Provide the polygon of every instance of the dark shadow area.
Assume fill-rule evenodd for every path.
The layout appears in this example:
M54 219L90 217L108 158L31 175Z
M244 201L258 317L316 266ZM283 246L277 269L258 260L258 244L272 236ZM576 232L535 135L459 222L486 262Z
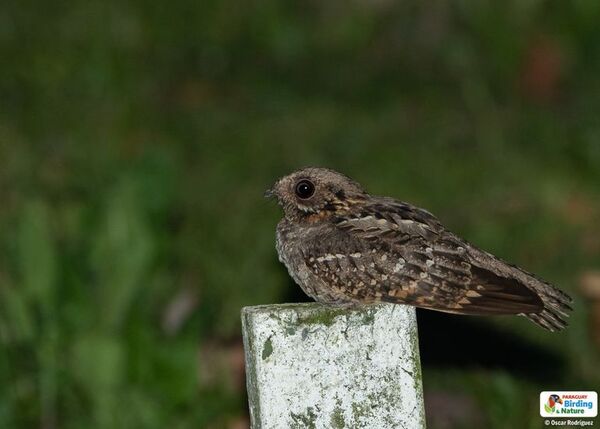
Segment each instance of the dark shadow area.
M282 296L282 302L289 303L294 303L313 302L314 300L307 296L288 274L287 269L280 263L275 259L277 262L277 268L283 271L287 280L285 284L285 290Z
M313 302L314 300L307 296L298 285L294 283L291 277L282 302L302 303L303 302Z
M457 369L499 369L532 381L554 383L561 381L561 374L565 373L567 363L561 356L549 349L533 344L509 331L503 331L478 317L460 316L418 309L417 313L421 359L423 367L451 367Z

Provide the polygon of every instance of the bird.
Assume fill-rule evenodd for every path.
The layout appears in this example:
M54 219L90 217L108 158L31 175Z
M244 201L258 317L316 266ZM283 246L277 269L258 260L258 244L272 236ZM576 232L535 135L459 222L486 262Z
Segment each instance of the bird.
M572 301L569 295L540 278L477 247L448 230L435 216L426 210L396 199L368 194L360 184L343 174L328 168L306 167L280 178L265 193L265 197L276 199L284 213L276 228L276 247L279 258L293 279L309 297L320 303L351 307L366 304L389 303L409 305L426 309L465 315L519 315L552 332L565 329Z
M556 404L557 403L562 405L564 403L563 402L559 395L555 394L551 394L548 399L547 406L548 407L553 411Z

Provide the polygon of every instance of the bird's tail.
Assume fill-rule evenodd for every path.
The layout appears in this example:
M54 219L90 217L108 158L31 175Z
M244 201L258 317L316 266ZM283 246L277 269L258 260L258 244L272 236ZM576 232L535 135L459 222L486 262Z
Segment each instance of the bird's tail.
M532 322L552 332L561 330L569 325L565 319L569 317L568 311L572 311L571 305L572 299L570 296L546 282L530 274L535 280L535 284L531 286L536 290L544 305L544 309L541 312L524 314Z

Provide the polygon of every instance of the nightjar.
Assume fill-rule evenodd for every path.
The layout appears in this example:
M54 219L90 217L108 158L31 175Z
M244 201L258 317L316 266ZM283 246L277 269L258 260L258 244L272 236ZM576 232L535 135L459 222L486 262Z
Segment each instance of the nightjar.
M310 297L321 303L349 305L385 302L404 304L445 312L470 315L522 315L545 329L556 331L565 328L571 297L543 280L476 247L449 231L428 211L391 198L370 195L355 181L333 170L322 168L304 168L280 179L264 195L276 198L283 209L284 216L277 226L276 245L280 260L287 268L291 276Z

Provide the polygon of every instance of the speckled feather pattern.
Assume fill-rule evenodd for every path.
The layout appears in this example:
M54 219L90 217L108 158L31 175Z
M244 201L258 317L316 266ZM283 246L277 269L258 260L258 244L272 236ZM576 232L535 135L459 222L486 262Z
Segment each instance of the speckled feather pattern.
M551 331L563 329L571 299L563 292L523 270L479 249L450 232L430 212L390 198L368 195L356 182L332 170L310 168L295 172L279 180L271 191L283 206L285 215L278 225L276 245L280 260L307 295L320 302L342 304L385 302L400 303L446 312L476 315L494 315L523 314L537 324ZM298 181L309 181L314 187L314 194L307 198L300 198L293 192Z

